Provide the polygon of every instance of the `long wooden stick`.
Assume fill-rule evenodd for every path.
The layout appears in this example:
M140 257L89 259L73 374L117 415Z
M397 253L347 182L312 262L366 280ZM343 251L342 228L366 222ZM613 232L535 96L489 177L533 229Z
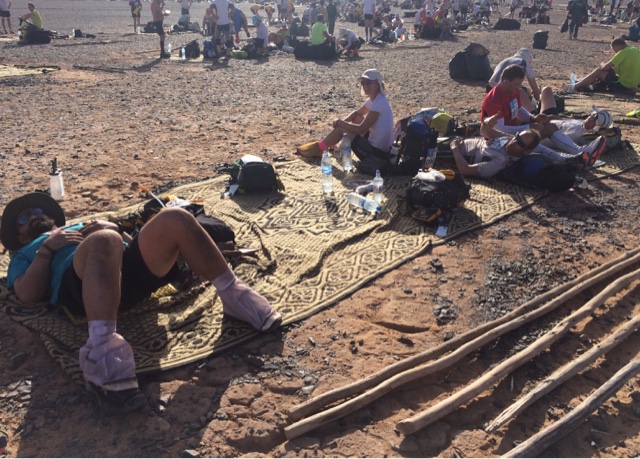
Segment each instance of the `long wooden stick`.
M566 435L584 422L584 420L609 398L615 394L630 378L640 373L640 360L633 360L620 370L610 379L567 415L557 422L536 434L501 457L539 457L539 454L555 442Z
M461 405L469 401L510 372L535 356L566 334L575 324L590 314L609 297L624 288L632 282L640 277L640 268L618 279L609 285L605 289L579 309L559 323L549 332L538 339L522 351L507 359L498 365L492 370L460 391L422 412L399 422L396 426L397 430L406 435L414 433L455 410Z
M487 343L491 342L504 334L538 318L558 307L579 292L590 286L599 282L610 274L608 270L570 289L538 309L531 311L516 318L511 321L498 326L471 341L462 345L457 349L446 356L420 366L395 375L363 393L338 405L292 424L284 429L286 437L290 440L316 428L340 418L368 404L386 394L397 387L449 367Z
M628 337L640 327L640 315L636 315L634 318L625 324L609 337L572 362L559 369L539 384L531 391L507 408L488 425L485 431L489 433L493 432L503 425L510 419L515 417L540 398L550 392L561 384L574 376L580 371L592 363L598 358L614 348Z
M393 364L367 377L337 389L331 390L304 402L288 410L288 416L292 421L296 421L312 414L331 404L364 391L379 384L385 380L397 374L424 363L448 352L503 324L512 320L574 287L582 284L582 288L576 292L576 294L609 276L637 262L640 258L640 247L622 255L616 259L609 262L584 274L573 280L549 290L503 316L490 322L483 324L440 345ZM588 281L595 278L599 279L593 283Z

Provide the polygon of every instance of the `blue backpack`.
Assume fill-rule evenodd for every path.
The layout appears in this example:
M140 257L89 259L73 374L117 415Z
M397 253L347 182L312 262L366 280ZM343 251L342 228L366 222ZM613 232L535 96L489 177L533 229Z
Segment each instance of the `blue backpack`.
M203 57L206 58L215 58L216 56L216 48L213 40L204 40L203 43Z
M502 173L502 178L507 181L518 185L533 186L555 192L563 191L571 188L575 185L576 175L575 169L572 164L555 162L547 156L537 153L531 153L519 159L505 169Z

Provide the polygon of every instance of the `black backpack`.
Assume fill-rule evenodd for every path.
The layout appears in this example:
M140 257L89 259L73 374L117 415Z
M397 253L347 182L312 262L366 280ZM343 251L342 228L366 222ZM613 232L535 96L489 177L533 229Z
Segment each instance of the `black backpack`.
M412 179L406 193L406 203L409 211L413 217L422 221L430 222L443 213L452 211L457 207L463 204L470 196L470 185L466 183L460 171L446 170L439 171L444 174L446 178L444 181L434 182L422 180L416 176ZM425 215L424 210L428 211Z
M549 31L545 31L539 30L534 33L533 40L533 48L536 49L544 49L547 47L548 41Z
M574 166L570 164L556 162L547 156L537 153L531 153L521 158L506 168L501 174L503 179L516 185L533 186L555 192L563 191L573 187L576 179L576 174Z
M423 166L424 159L426 158L429 148L437 148L437 143L438 131L431 129L425 120L419 117L408 117L399 121L396 130L401 132L400 139L401 145L399 155L398 164L389 168L388 174L396 176L401 175L414 176Z
M244 162L242 158L230 165L229 172L231 177L228 183L230 189L237 184L237 192L242 193L269 192L284 191L284 186L272 164L265 161L258 161Z
M469 75L467 70L466 55L464 51L458 51L449 62L449 74L451 79L468 79Z
M194 59L199 57L201 53L200 47L197 40L192 40L184 47L185 49L185 54L186 58Z
M506 18L499 18L493 28L495 30L520 30L521 24L518 20L514 19Z

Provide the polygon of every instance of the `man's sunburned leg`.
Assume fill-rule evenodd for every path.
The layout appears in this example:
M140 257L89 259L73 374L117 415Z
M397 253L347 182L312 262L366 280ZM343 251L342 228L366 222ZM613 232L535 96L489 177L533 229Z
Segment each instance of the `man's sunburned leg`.
M154 275L161 277L167 274L177 259L178 253L182 256L193 272L202 276L213 283L221 299L224 312L236 318L247 322L258 330L265 330L275 320L280 317L264 298L238 280L214 242L193 216L182 209L165 209L144 226L140 232L138 239L141 255L147 266Z

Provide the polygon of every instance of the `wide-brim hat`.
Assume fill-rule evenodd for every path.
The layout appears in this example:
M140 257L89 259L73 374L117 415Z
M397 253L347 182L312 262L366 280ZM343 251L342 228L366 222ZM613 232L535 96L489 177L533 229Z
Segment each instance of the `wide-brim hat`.
M45 214L53 219L56 226L60 227L64 226L66 221L63 210L56 200L52 198L49 194L41 192L33 192L10 201L4 209L0 223L0 240L5 248L14 251L19 249L24 245L18 239L19 234L17 224L17 219L20 214L27 209L32 208L41 208Z

